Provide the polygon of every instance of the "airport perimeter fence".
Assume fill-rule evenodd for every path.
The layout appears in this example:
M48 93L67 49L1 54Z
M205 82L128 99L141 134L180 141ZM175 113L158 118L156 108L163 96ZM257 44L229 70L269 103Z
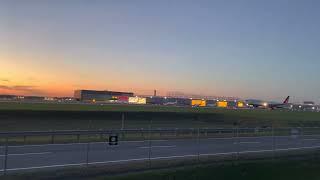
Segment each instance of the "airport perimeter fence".
M307 153L317 153L320 146L320 128L315 127L287 128L219 128L213 129L209 128L167 129L153 129L150 127L146 129L99 130L66 131L43 131L21 132L0 132L1 145L0 148L0 171L4 175L10 172L79 166L110 165L109 169L114 169L121 166L126 166L127 169L146 167L146 168L174 166L189 163L200 163L216 161L235 161L243 159L272 158L276 158L284 156L296 156L303 155Z

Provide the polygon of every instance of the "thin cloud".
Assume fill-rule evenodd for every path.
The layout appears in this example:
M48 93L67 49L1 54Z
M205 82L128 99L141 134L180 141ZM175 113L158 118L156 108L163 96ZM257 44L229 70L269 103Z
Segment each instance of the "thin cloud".
M11 90L24 91L28 91L33 90L34 86L12 86L0 85L0 89Z
M4 90L9 90L13 91L26 92L37 93L41 93L43 92L36 88L38 87L35 86L20 86L22 85L12 86L0 85L0 91L1 89Z
M11 90L11 87L3 85L0 85L0 89L7 90Z
M33 77L29 77L25 80L29 82L34 82L39 81L35 78Z
M5 82L10 82L10 80L8 79L0 79L0 81Z

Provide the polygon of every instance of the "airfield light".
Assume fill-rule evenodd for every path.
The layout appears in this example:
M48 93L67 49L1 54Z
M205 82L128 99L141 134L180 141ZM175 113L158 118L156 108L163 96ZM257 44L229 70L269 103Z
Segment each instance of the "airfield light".
M267 103L263 103L263 106L266 107L269 105Z

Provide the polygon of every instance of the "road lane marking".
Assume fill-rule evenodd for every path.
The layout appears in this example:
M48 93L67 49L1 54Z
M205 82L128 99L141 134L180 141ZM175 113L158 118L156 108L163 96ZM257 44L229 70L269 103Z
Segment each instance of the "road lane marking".
M53 146L65 146L80 145L85 145L89 143L66 143L64 144L46 144L30 145L19 145L7 146L10 148L14 148L29 147L38 147ZM89 144L105 144L109 142L107 142L92 142ZM3 148L5 147L3 146L2 146Z
M317 139L302 139L305 141L315 141L319 139Z
M238 142L241 144L257 144L262 142Z
M172 146L151 146L152 149L153 148L171 148L178 147L174 145ZM146 149L151 148L149 146L146 146L142 147L137 147L142 149Z
M28 153L14 154L8 154L8 156L20 156L35 155L42 155L47 154L51 154L54 152L40 152L38 153ZM4 157L6 155L0 155L0 157Z
M212 156L225 155L230 155L238 153L236 152L228 152L224 153L212 153L204 154L200 154L200 156Z
M232 140L237 139L247 139L245 138L249 139L252 139L257 138L255 139L268 138L272 138L272 136L250 136L252 137L248 136L250 137L228 137L212 138L206 138L209 140L224 140L228 139ZM290 136L274 136L276 137L280 137L278 138L283 137L292 137Z
M110 161L92 162L88 163L89 166L90 165L105 164L118 163L125 162L142 161L151 160L168 159L180 158L191 157L195 157L198 155L183 155L179 156L166 156L162 157L146 158L140 158L134 159L120 160ZM76 163L72 164L65 164L57 165L39 166L32 167L18 168L11 168L7 169L7 171L11 171L26 170L38 169L53 168L62 167L79 166L83 166L87 165L87 163ZM0 172L4 171L4 169L0 169Z
M280 151L296 150L309 149L315 149L320 148L320 146L313 146L309 147L305 147L289 148L284 148L272 150L273 149L269 150L262 150L248 151L244 151L238 153L250 153L265 152Z
M53 146L63 146L80 145L85 145L89 143L62 143L60 144L46 144L30 145L19 145L7 146L11 148L28 147L36 147ZM149 142L149 140L143 140L139 141L119 141L119 143L142 143ZM90 142L91 145L98 144L108 144L108 142ZM171 141L166 139L167 140L151 140L151 142L162 142ZM0 148L5 148L5 146L0 146Z
M255 153L267 152L271 152L274 150L270 149L272 150L259 150L245 151L239 152L239 154ZM274 151L279 151L279 149L278 149ZM286 150L291 150L289 149L288 149Z
M152 142L165 142L170 140L149 140L145 139L147 140L137 141L120 141L118 142L131 143L142 143L151 141Z

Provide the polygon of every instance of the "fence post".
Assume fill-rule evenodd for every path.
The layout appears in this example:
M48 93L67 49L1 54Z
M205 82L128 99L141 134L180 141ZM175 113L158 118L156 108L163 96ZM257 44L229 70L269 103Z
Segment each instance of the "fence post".
M151 133L152 123L152 119L150 119L149 124L149 129L148 134L149 138L148 136L149 140L149 144L148 159L148 164L150 169L151 167L151 158L152 148Z
M304 135L303 128L301 125L300 130L300 134L302 142L302 146L303 148L305 144L304 141Z
M141 128L141 137L144 141L145 139L144 134L144 130L145 129Z
M236 147L235 146L236 151L235 156L235 160L238 160L239 153L238 150L239 152L238 145L238 124L239 123L235 122L233 124L233 136L232 134L234 141L233 139L234 144Z
M237 146L240 148L240 144L239 133L239 125L237 125L236 128L236 138ZM239 150L237 147L237 160L239 160L239 153L240 149Z
M90 143L88 140L86 148L86 165L88 168L89 162L89 153L90 147Z
M121 130L123 130L125 125L125 114L123 112L121 116L122 121L121 126Z
M55 136L53 133L51 136L51 144L54 144L54 140Z
M4 173L2 174L6 175L7 173L7 168L8 154L8 137L6 137L5 149L5 153L4 168Z
M77 142L80 143L80 134L77 134Z
M197 147L198 145L197 151L198 149L197 155L198 159L198 163L200 163L200 129L198 126L197 133Z
M121 132L122 136L122 139L125 140L126 136L125 137L125 132L123 131Z
M24 144L26 144L26 136L24 136Z
M275 137L274 130L274 126L272 123L272 158L274 161L275 157Z

